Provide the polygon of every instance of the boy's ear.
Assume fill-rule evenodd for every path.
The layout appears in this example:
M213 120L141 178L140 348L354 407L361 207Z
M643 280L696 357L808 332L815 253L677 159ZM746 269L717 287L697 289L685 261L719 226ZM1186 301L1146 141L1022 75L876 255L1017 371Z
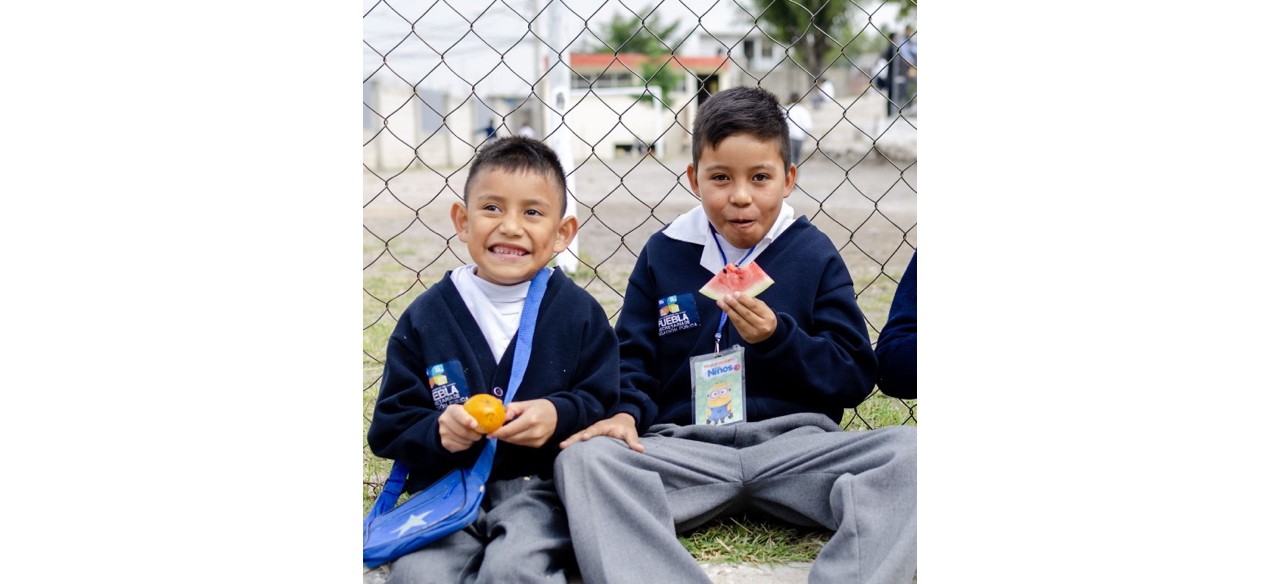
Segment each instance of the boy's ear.
M700 199L700 195L695 168L693 164L689 164L686 171L687 177L691 188L695 196Z
M795 185L798 173L797 165L792 164L787 171L783 198L789 197Z
M579 227L577 218L574 216L567 216L562 219L557 231L557 236L553 246L554 251L557 253L564 251L575 236Z
M456 232L462 242L467 243L469 239L469 232L466 206L460 202L454 202L451 207L450 214Z

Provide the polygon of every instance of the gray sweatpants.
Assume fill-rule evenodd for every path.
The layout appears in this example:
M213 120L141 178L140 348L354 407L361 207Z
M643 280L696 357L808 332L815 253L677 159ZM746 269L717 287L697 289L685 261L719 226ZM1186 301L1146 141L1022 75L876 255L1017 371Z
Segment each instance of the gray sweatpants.
M722 426L655 426L641 439L647 452L637 453L615 438L597 438L568 447L557 457L555 483L566 508L574 549L585 583L711 582L674 535L726 514L750 509L796 525L824 527L836 532L820 553L810 573L810 583L910 583L916 567L916 428L896 427L846 433L822 414L797 414L764 421Z
M573 568L573 554L565 516L551 480L534 476L503 480L490 480L486 486L489 498L475 523L416 552L403 556L391 564L387 584L451 584L535 582L562 584L567 582L566 570Z

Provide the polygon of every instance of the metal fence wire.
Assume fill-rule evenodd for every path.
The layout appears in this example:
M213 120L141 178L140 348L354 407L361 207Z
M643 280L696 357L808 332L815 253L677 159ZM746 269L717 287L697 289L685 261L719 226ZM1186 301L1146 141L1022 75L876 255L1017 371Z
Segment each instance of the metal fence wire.
M788 202L832 238L849 268L874 341L885 322L896 284L916 247L916 59L915 4L869 0L667 0L641 7L617 0L374 0L364 3L364 428L366 433L379 388L388 336L407 304L449 270L470 262L449 221L449 204L461 200L469 164L479 147L491 138L521 133L544 140L559 153L568 177L570 212L580 218L580 234L555 262L592 294L616 323L628 276L647 237L698 203L683 176L690 159L691 129L700 104L715 91L736 86L759 86L809 109L812 119L798 158L798 182ZM887 397L877 391L844 419L847 428L916 423L916 402ZM366 507L380 487L390 464L373 456L365 445Z

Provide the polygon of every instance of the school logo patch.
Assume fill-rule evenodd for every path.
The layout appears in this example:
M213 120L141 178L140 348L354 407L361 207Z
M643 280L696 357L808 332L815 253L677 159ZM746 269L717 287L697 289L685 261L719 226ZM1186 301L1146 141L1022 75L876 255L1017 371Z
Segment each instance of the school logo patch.
M658 304L658 331L660 336L700 326L699 318L693 293L684 293L659 299Z
M432 365L427 368L427 377L433 401L436 409L443 410L452 404L462 404L470 395L467 389L464 374L459 361L453 360L440 364Z

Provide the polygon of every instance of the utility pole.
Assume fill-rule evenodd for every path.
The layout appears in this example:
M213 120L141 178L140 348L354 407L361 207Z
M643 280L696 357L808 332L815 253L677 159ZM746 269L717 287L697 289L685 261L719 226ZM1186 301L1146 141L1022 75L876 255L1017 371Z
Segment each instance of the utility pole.
M569 173L575 167L572 151L572 134L564 125L564 114L568 107L570 84L569 53L565 40L571 38L567 30L563 0L547 0L549 4L547 11L547 29L543 35L551 49L556 51L556 59L545 59L548 74L545 78L542 99L546 105L544 112L544 131L548 132L546 142L557 153L566 175L567 199L566 216L577 216L576 187L575 176ZM570 274L576 273L579 267L578 252L578 241L576 235L566 250L557 256L557 265Z

